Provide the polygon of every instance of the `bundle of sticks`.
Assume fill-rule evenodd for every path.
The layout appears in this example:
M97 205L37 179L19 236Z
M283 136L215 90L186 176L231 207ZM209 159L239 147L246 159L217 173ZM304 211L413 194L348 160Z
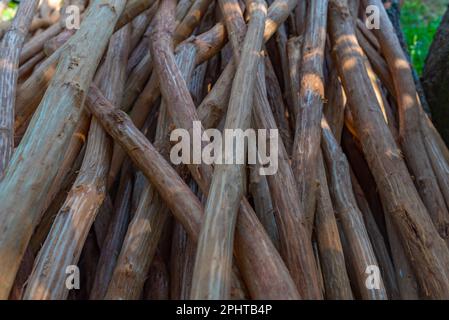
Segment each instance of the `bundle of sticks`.
M422 106L411 68L381 0L79 0L53 1L21 0L15 18L4 27L0 51L0 299L444 299L449 298L449 152ZM277 145L268 151L277 155L276 172L262 176L262 163L172 162L174 129L216 137L226 130L267 130L278 132ZM241 153L252 147L249 141Z

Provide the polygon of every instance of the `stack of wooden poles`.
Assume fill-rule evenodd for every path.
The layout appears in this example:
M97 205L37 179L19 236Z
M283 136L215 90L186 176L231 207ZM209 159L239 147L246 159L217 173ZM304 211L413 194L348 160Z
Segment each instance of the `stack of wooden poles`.
M1 26L0 73L0 299L449 299L449 151L423 109L408 59L380 0L74 0L56 1L21 0L15 18ZM183 129L192 134L196 120L201 122L201 134L209 129L278 130L277 172L261 176L258 164L174 164L170 159L172 130ZM375 5L378 25L373 28L366 7Z

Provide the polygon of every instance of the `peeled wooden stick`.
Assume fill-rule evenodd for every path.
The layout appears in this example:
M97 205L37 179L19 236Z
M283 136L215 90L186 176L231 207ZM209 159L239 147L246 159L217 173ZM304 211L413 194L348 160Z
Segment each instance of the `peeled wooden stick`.
M296 116L295 137L292 154L292 166L298 186L299 194L299 201L303 209L307 222L309 230L312 230L316 203L317 181L317 174L318 156L320 152L320 145L321 135L320 124L322 115L324 91L323 66L324 62L327 22L327 14L328 0L315 0L308 3L307 19L302 46L303 46L301 64L292 67L301 68L299 88L293 87L294 94L299 94L298 101L299 105L294 108L299 112Z
M46 41L54 37L60 33L63 29L62 23L56 23L51 26L41 33L31 38L24 46L20 56L20 62L21 64L25 62L42 49Z
M216 165L206 206L204 219L198 245L192 284L191 298L196 299L225 299L229 298L230 281L235 222L240 200L243 195L245 166L236 164L237 155L224 155L223 160L232 160L233 164ZM256 76L257 66L260 61L259 51L261 50L266 13L266 7L264 1L252 1L249 6L250 20L242 51L242 56L234 78L225 126L225 129L240 129L244 131L249 128L254 85ZM224 2L224 6L229 10L224 11L225 16L232 14L228 7L238 3Z
M402 244L397 231L393 224L391 217L387 216L385 218L389 242L396 274L397 281L401 299L406 300L418 300L420 297L418 280L412 267L412 264L406 255L405 249Z
M0 178L1 180L12 155L14 146L14 112L18 74L19 56L39 1L35 0L24 1L20 4L15 17L0 44Z
M300 78L300 63L302 59L302 50L303 36L290 37L287 43L287 52L289 68L288 75L287 98L289 109L290 123L293 129L294 127L295 129L297 116L299 112L299 100Z
M133 19L132 23L132 31L130 43L130 50L135 50L145 33L157 10L158 6L158 2L155 2L151 7ZM127 66L127 70L130 70L129 66Z
M23 253L38 219L47 193L62 161L65 149L72 135L79 117L87 90L118 18L124 7L124 1L115 0L103 1L98 0L93 2L80 29L67 44L70 50L63 50L56 73L23 139L13 156L10 165L0 186L0 200L2 204L2 210L0 214L0 224L9 227L0 234L0 267L2 278L0 285L0 298L6 298L18 267ZM27 177L25 182L22 177Z
M150 8L157 0L128 0L126 4L126 6L121 15L116 25L115 30L117 30L124 26L126 24L131 21L137 16L144 11Z
M351 167L358 175L357 179L363 180L363 186L353 182L353 189L359 206L363 214L367 229L371 239L376 256L379 260L381 272L390 268L387 264L383 251L381 241L375 229L381 227L383 232L382 237L388 238L389 250L386 255L390 254L394 265L394 275L389 275L383 280L388 291L389 286L388 281L395 276L401 299L409 299L414 300L418 299L416 278L410 264L405 255L404 249L397 233L392 224L390 215L385 215L386 210L378 196L378 191L373 177L363 155L359 145L355 141L356 137L349 137L349 133L345 130L343 136L343 147L346 151L346 155L351 163ZM375 226L370 220L375 217L370 218L370 212L376 216ZM389 294L389 299L395 299L394 291L392 295ZM369 208L365 211L366 205L366 201L369 201ZM357 186L363 187L363 190L357 190ZM364 197L363 202L360 196L360 191Z
M319 288L318 271L314 256L311 240L310 233L306 228L305 217L300 207L298 191L294 176L289 161L289 157L282 140L280 140L276 151L269 152L278 152L278 168L276 174L267 176L268 182L274 205L276 207L275 214L279 231L280 247L281 256L283 256L301 295L306 299L321 299L322 295ZM254 96L253 118L257 128L267 130L277 130L276 123L267 98L267 92L265 87L263 71L263 65L260 64Z
M387 246L383 237L372 214L371 210L363 192L354 174L351 169L351 180L355 197L361 212L362 212L366 227L368 233L372 243L373 249L379 262L379 266L386 289L390 299L395 300L399 299L400 295L398 285L396 279L396 271L391 260Z
M337 225L336 219L334 215L334 210L329 192L324 162L322 154L320 152L319 157L318 172L319 184L317 196L317 202L315 218L315 229L317 240L325 290L325 298L333 300L352 300L353 296L345 264L345 259Z
M89 298L92 300L97 300L104 299L115 268L122 244L127 230L130 217L131 196L133 183L130 170L130 164L128 160L124 165L115 203L113 216L109 224L107 233L101 249L101 254L97 265L94 279Z
M26 81L20 84L17 91L16 112L15 127L20 129L36 109L44 95L45 92L55 73L58 59L52 54L49 58L45 59L39 66L34 69L34 71Z
M53 195L51 201L46 205L46 209L43 213L38 225L36 227L28 245L30 247L32 247L34 255L37 256L49 233L57 215L65 200L75 180L85 154L85 148L78 151L78 156L72 164L61 183L59 185L59 189L57 193ZM31 273L27 275L30 276Z
M173 233L170 264L171 282L171 287L170 291L172 300L189 299L195 256L196 248L195 243L189 239L183 227L179 223L175 223L173 227Z
M196 0L180 0L177 5L176 12L176 19L178 22L182 21L187 14L187 13L195 1Z
M366 269L371 266L378 266L377 260L374 253L361 213L357 205L352 188L350 177L349 165L343 153L335 139L325 119L322 120L323 147L323 152L326 163L330 173L330 189L337 215L341 223L345 238L348 244L347 260L352 269L352 273L355 278L353 281L361 298L370 300L387 299L387 295L381 278L379 288L370 289L366 285Z
M341 84L338 75L338 70L334 65L331 57L328 57L328 64L330 69L326 86L326 97L327 101L324 107L323 113L327 120L336 140L340 143L341 141L343 125L344 125L344 117L346 102L346 98Z
M390 94L395 98L396 94L394 84L387 64L384 60L381 55L366 38L362 32L357 28L356 31L358 41L370 61L373 68L377 75L381 80L383 84L387 89Z
M379 266L382 271L383 280L389 299L397 299L398 295L394 269L382 236L379 231L376 223L362 191L351 169L351 180L354 191L353 193L361 212L362 212L367 231L372 244L375 255L379 262ZM343 114L345 109L344 106L344 93L338 78L338 74L336 69L332 67L329 81L330 85L329 96L329 101L325 113L329 116L326 120L337 142L340 143L344 124ZM366 171L369 172L369 170L366 166ZM334 61L329 62L333 64ZM350 243L346 245L352 245Z
M122 248L106 294L106 299L138 299L143 289L148 270L155 254L163 229L169 216L169 211L154 187L146 180L145 185L137 210L131 222L124 240ZM168 138L170 129L170 119L165 102L163 101L160 106L156 131L155 146L162 155L167 158L170 146L170 142ZM183 57L181 53L180 58L180 64L186 66L182 62ZM185 73L190 73L189 68L184 68Z
M64 271L66 267L77 263L85 240L98 211L105 197L106 189L106 181L111 154L109 138L97 120L93 119L90 125L85 156L78 176L69 194L56 219L37 260L25 294L26 299L63 299L67 297L68 291L64 284L64 279L66 275ZM114 35L111 39L104 66L105 75L100 84L108 97L115 103L119 103L122 95L126 65L129 48L130 28L127 26Z
M142 198L130 224L109 285L105 299L139 299L141 293L147 276L148 269L154 255L163 227L169 216L169 213L166 206L154 188L147 184L142 194Z
M29 76L33 70L34 67L46 57L45 52L41 51L37 53L31 58L26 62L20 66L19 71L18 77L19 81Z
M149 300L168 300L170 292L170 281L169 272L166 264L160 255L157 254L148 272L148 278L146 282L144 299Z
M80 156L80 152L83 146L85 145L88 131L89 130L91 117L87 112L83 111L81 115L77 126L67 148L67 150L64 156L64 159L53 182L52 186L47 194L46 200L42 210L42 212L46 211L48 207L53 200L57 193L60 192L61 187L64 183L66 176L75 162Z
M293 134L291 131L290 125L286 117L286 109L284 104L282 92L273 67L269 57L265 57L265 79L267 90L267 97L269 101L276 124L279 129L279 134L282 140L285 145L287 151L290 155L292 149L293 143Z
M374 90L371 86L369 77L365 68L361 49L357 42L352 21L345 0L330 0L330 31L332 42L337 59L341 78L346 92L351 92L348 99L354 120L356 130L361 142L365 156L376 181L379 192L388 214L400 235L401 240L409 259L413 263L420 286L428 297L435 298L449 298L449 280L446 266L449 265L449 252L443 240L439 235L429 216L429 214L421 200L398 148L381 113Z
M255 211L259 219L263 225L265 229L269 235L274 245L279 249L279 243L278 228L276 223L274 214L275 210L272 200L268 183L266 177L259 175L260 165L251 168L250 175L250 183L248 188L252 196L254 204Z
M31 38L23 47L23 49L20 55L20 63L23 63L29 59L38 52L43 49L44 45L47 41L61 33L65 28L65 12L59 20L59 21L53 24L41 33ZM79 9L81 14L85 10L85 3L82 1L77 1L71 5L76 5Z
M215 83L212 89L202 101L198 107L197 112L202 124L205 129L213 128L217 126L225 113L228 106L231 88L235 70L234 61L230 61Z
M203 16L206 12L208 7L212 1L210 0L195 0L188 11L185 16L176 28L175 33L173 39L175 44L179 43L188 37L199 24Z

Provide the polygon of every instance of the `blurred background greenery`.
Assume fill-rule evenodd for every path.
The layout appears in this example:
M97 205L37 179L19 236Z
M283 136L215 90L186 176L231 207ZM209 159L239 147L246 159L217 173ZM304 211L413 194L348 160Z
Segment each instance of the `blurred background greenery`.
M421 74L423 69L426 57L433 38L443 15L449 3L449 0L404 0L401 11L401 22L403 30L408 46L412 61L418 73ZM13 18L17 8L17 1L9 1L8 5L3 11L0 16L0 21L7 21Z
M13 1L9 1L8 5L2 12L0 17L1 21L6 21L11 20L14 16L17 9L17 3Z
M403 31L406 39L413 64L420 75L423 69L426 57L436 31L440 23L442 17L447 7L449 0L405 0L401 10L401 22Z

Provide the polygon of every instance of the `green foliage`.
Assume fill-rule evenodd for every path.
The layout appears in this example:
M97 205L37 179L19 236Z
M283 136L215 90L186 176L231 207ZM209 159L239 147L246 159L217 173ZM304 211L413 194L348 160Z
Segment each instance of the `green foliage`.
M427 1L415 0L406 0L401 10L401 23L413 64L419 74L421 74L423 69L426 57L436 31L440 23L443 12L441 9L445 6L429 5ZM441 2L443 1L432 0L432 2Z
M17 10L17 3L10 1L7 8L5 8L0 17L0 20L3 21L7 21L11 20L14 17Z

